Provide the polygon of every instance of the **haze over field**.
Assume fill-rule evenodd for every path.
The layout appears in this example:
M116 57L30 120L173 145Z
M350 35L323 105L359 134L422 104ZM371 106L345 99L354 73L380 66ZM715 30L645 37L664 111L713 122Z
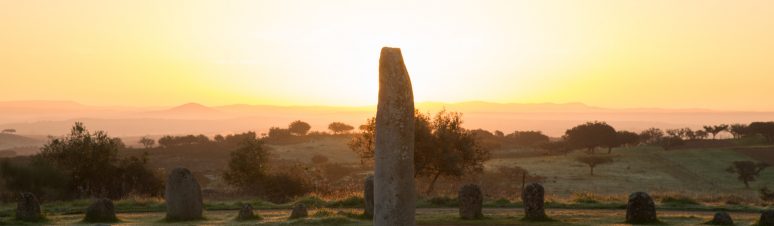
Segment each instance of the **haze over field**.
M111 107L83 105L75 102L59 101L16 101L14 102L0 102L0 128L15 128L18 134L37 135L60 135L66 133L75 121L85 122L92 128L105 131L114 136L133 136L179 134L229 134L251 130L263 133L273 126L285 126L292 121L300 119L310 123L313 130L326 131L330 122L339 121L354 125L364 124L366 119L375 115L375 106L347 107L313 106L232 105L214 106L207 106L191 103L170 107ZM720 111L704 109L661 109L657 108L617 109L594 107L578 103L560 104L503 104L483 102L444 103L436 102L418 103L417 108L425 112L435 113L443 109L460 112L465 115L465 126L469 128L479 128L509 132L516 130L539 130L551 136L559 137L569 128L580 123L593 120L604 121L623 129L638 131L651 127L664 128L680 128L684 127L699 128L705 124L734 123L746 123L774 118L774 112L736 111Z

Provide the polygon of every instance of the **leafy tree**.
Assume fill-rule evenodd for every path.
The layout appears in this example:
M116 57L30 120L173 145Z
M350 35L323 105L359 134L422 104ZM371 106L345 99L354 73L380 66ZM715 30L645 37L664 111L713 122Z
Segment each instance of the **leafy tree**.
M665 150L669 150L675 147L683 145L685 143L683 139L677 136L667 136L669 137L662 138L659 142L659 146L660 146Z
M308 123L298 120L289 124L288 129L291 134L293 134L301 136L306 135L311 128L311 127Z
M757 163L750 161L734 161L730 167L725 170L730 173L735 173L738 175L738 179L744 183L746 188L749 188L749 182L756 181L756 179L759 175L761 171L770 166L769 164L762 162Z
M415 147L414 154L415 176L428 176L431 180L426 192L431 193L438 178L442 176L460 177L468 172L482 170L484 161L489 158L489 149L480 146L473 131L464 129L461 125L463 123L461 113L441 111L432 118L428 115L415 111ZM348 146L362 158L370 160L374 158L375 118L370 118L368 123L360 127L363 132L352 139Z
M630 146L635 146L639 144L640 142L640 136L636 133L628 131L617 131L617 137L616 139L619 144L619 145Z
M725 124L721 124L719 125L709 126L707 125L703 126L704 130L711 134L712 134L713 139L716 139L716 135L721 132L723 131L727 131L729 127L729 125Z
M695 133L694 134L697 139L706 139L709 135L709 133L704 130L697 130L693 132Z
M610 156L588 155L586 156L580 156L576 158L576 161L580 162L589 166L590 170L590 175L594 176L594 168L599 165L608 164L612 163L614 159Z
M330 130L335 134L345 133L354 129L354 127L350 125L340 122L333 122L329 124L328 129Z
M258 184L266 177L267 165L270 156L268 151L264 150L262 147L262 141L255 139L248 139L243 141L242 145L237 149L231 153L231 157L226 171L224 172L223 177L226 183L239 189L244 192L257 192L254 190L250 190L261 184Z
M748 126L744 124L740 124L736 123L738 124L732 124L730 125L728 130L732 135L734 139L738 139L745 135L749 133L748 130Z
M769 142L774 142L774 121L771 121L767 122L751 122L747 129L748 133L753 134L758 134L762 136Z
M643 130L639 135L640 139L639 139L642 143L649 144L656 144L661 140L664 135L664 133L661 129L655 128L648 128L650 129Z
M545 135L540 131L515 131L512 133L507 135L506 138L515 144L526 147L537 147L545 143L549 142L549 137Z
M603 122L596 122L589 122L572 128L566 131L565 136L570 145L575 148L584 148L593 154L595 148L605 146L610 147L616 143L617 134L614 128Z
M152 139L152 138L145 136L146 137L142 137L139 141L139 143L143 145L146 149L153 147L154 144L155 146L155 140Z
M146 168L147 158L130 157L126 158L119 158L118 151L122 144L119 139L112 138L102 131L91 133L78 121L66 137L52 139L41 149L41 153L36 156L37 161L42 161L52 165L68 176L71 183L71 191L77 197L98 197L121 198L132 193L147 195L157 195L159 190L147 191L151 188L159 189L161 181L154 173Z
M504 137L505 135L502 131L498 130L495 130L494 135L498 137Z
M285 129L277 127L271 127L268 132L268 138L277 139L286 138L291 136L291 131L290 133L289 129Z

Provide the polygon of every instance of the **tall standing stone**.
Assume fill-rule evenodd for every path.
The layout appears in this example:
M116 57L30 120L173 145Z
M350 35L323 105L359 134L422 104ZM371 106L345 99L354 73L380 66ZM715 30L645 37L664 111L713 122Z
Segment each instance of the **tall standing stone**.
M374 179L373 175L369 175L366 179L364 183L364 200L365 204L364 211L364 215L368 217L373 217L374 211Z
M199 184L191 172L185 168L177 168L172 171L168 177L166 184L165 196L167 212L166 219L172 221L180 221L197 220L202 219L203 206L200 186Z
M658 222L656 213L655 204L653 200L647 193L643 192L635 192L630 195L627 205L626 219L626 223L642 224L645 223L654 223Z
M707 224L714 225L734 225L733 219L731 217L728 213L724 211L719 211L721 212L716 212L713 217L713 219Z
M87 208L84 219L85 222L115 222L119 220L116 216L115 209L113 202L109 199L103 198L96 200Z
M38 200L34 194L27 192L23 192L19 194L17 202L16 219L23 221L37 221L42 219L40 204Z
M762 211L758 224L760 226L774 226L774 210L767 210L763 212Z
M399 48L384 47L381 51L379 66L379 97L377 109L375 139L374 212L373 222L375 226L415 226L415 201L416 197L414 179L414 106L412 85Z
M547 220L548 218L545 213L544 204L544 199L545 191L543 186L537 183L533 183L526 185L522 193L522 199L525 213L524 220Z
M483 217L482 211L483 197L482 193L478 185L472 184L467 184L460 188L458 195L459 205L459 214L462 219L479 219Z

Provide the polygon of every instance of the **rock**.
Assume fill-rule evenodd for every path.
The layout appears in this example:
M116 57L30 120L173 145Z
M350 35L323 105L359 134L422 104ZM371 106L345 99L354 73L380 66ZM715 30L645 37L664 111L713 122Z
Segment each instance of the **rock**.
M241 221L248 220L258 219L260 217L258 217L254 214L254 210L252 206L249 204L243 204L241 207L237 217L237 220Z
M478 185L472 184L467 184L462 187L459 191L458 198L460 206L459 207L459 214L462 219L479 219L483 217L482 210L482 206L483 198L482 193Z
M412 85L399 48L384 47L381 51L379 66L379 94L376 118L374 189L374 226L415 226L415 209L416 195L414 181L414 105Z
M762 212L760 217L758 225L761 226L774 226L774 210L767 210L763 212Z
M38 200L34 194L27 192L22 192L19 196L17 201L16 218L17 220L26 221L38 221L42 219L40 204Z
M169 174L166 184L165 196L167 211L166 219L172 221L183 221L203 219L202 213L203 211L203 206L200 186L195 178L188 169L182 168L176 168Z
M650 223L654 223L658 222L656 214L655 205L653 200L647 193L643 192L635 192L630 195L628 201L627 206L626 219L626 223L633 223L637 224Z
M364 215L369 217L373 217L374 209L374 179L373 175L369 175L366 179L364 183L364 200L365 204Z
M308 211L305 205L301 203L299 203L294 206L289 217L289 219L305 218L308 217Z
M549 219L545 213L544 204L544 194L545 192L543 186L537 183L533 183L526 185L522 194L522 199L525 213L524 220L544 220Z
M84 219L85 222L115 222L119 220L116 216L115 209L113 202L109 199L106 199L97 199L87 208Z
M713 225L734 225L734 223L731 217L727 212L721 211L720 212L716 212L713 218L708 224Z

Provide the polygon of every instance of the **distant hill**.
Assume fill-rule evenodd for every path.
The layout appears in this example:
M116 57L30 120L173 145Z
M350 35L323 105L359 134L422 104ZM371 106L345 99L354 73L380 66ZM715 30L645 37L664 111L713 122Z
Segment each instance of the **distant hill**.
M114 136L136 136L175 134L203 134L208 135L252 131L263 133L273 126L284 127L294 120L302 120L311 124L312 130L326 131L328 123L335 121L343 122L356 127L375 115L376 106L339 107L335 106L281 106L240 104L220 106L206 106L195 102L171 107L109 107L84 105L67 101L17 101L15 102L0 102L0 129L12 128L25 135L61 135L67 132L75 121L83 121L90 130L103 130ZM551 136L560 136L568 128L587 121L605 121L619 129L638 131L651 127L666 128L690 127L696 129L708 124L729 123L748 123L752 121L769 121L774 119L774 112L747 112L717 111L706 109L666 109L652 108L618 109L596 107L578 103L496 103L476 101L456 103L428 102L417 103L417 109L423 112L437 112L443 109L464 113L465 128L479 128L509 132L516 130L540 130Z
M0 150L10 149L19 147L42 146L46 141L38 139L17 135L4 133L0 133Z

